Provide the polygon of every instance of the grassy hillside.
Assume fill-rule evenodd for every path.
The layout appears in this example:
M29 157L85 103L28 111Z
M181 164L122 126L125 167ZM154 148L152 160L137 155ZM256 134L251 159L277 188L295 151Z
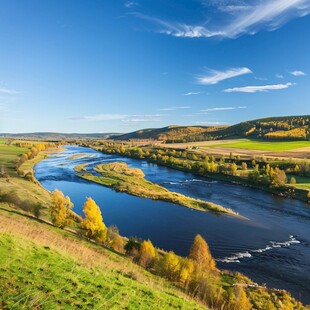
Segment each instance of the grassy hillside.
M244 137L272 140L310 140L310 115L306 115L304 116L272 117L248 121L231 126L214 127L192 126L172 126L154 129L145 129L122 135L116 136L110 136L111 139L120 140L127 140L146 139L163 141L168 142L186 142L223 139L225 138Z
M5 204L0 204L0 309L11 309L104 309L135 309L143 307L150 309L205 309L180 291L162 279L152 275L133 263L129 259L105 249L79 239L68 232L57 229L51 226L17 214Z

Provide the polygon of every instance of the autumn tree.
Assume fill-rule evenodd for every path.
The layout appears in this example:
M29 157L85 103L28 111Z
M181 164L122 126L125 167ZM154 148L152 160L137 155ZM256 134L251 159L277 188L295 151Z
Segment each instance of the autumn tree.
M242 170L245 170L246 172L247 168L247 163L246 162L242 162Z
M171 281L178 281L180 266L180 258L172 251L170 251L160 259L157 263L155 267L156 271L163 277Z
M270 173L271 181L274 186L284 186L286 184L287 180L287 178L284 170L282 170L277 167L276 167L273 172L271 169Z
M119 235L116 235L113 240L112 242L112 246L113 250L118 252L120 253L124 253L124 247L125 243L123 238Z
M296 179L293 177L291 177L290 181L290 185L295 186L296 184Z
M124 245L124 250L125 250L127 255L131 256L133 259L133 260L137 262L140 255L140 250L141 244L138 239L134 237L130 237L125 246Z
M139 252L139 264L145 267L150 267L154 260L156 256L156 251L151 241L149 240L147 241L143 241L140 247Z
M51 219L54 225L62 228L67 225L68 225L70 216L70 210L73 206L73 204L68 196L64 196L62 192L57 189L55 189L51 196L52 200L52 203L50 207L50 211Z
M235 293L236 299L234 302L234 308L240 310L248 310L252 309L252 305L247 296L244 290L241 286L235 286Z
M216 268L215 260L213 259L211 254L209 248L208 244L202 236L198 234L195 238L192 246L190 250L189 258L196 262L196 264L200 267L205 270L215 270Z
M185 258L180 258L180 263L179 261L180 266L179 271L179 281L182 286L185 287L187 286L191 278L191 276L194 270L194 263L191 259Z
M100 209L96 203L92 198L87 198L87 199L83 207L83 211L85 215L85 217L82 222L82 227L86 230L85 234L88 238L92 238L96 240L97 241L102 242L106 241L107 231L107 229L103 221Z

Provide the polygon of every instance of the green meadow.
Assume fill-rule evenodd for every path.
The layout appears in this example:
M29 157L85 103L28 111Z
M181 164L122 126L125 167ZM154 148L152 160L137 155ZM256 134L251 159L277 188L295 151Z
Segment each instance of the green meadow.
M287 151L294 150L300 148L310 147L310 141L274 141L270 142L255 140L236 140L236 142L229 143L217 144L211 147L218 148L216 147L225 148L237 148L253 150L270 151Z
M296 179L296 185L294 185L298 188L306 189L310 190L310 178L308 177L299 176L293 175L287 175L288 179L288 182L292 176L293 177Z
M31 220L0 209L0 309L138 309L142 307L148 309L205 309L161 278L152 275L133 263L129 259L117 254L73 237L67 232L57 230L45 224L36 223Z
M15 168L17 162L17 158L24 153L28 152L28 148L22 148L15 146L10 145L6 145L6 141L2 139L1 141L0 139L0 166L5 166L7 169L9 174L10 173L16 174Z

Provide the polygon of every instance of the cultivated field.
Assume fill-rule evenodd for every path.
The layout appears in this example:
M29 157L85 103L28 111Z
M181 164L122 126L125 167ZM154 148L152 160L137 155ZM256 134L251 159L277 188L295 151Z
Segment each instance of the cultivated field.
M232 139L230 140L224 140L208 141L185 143L165 144L161 144L161 147L180 149L191 148L203 153L218 155L229 155L231 152L235 155L239 155L245 157L260 156L265 155L271 158L283 158L310 159L310 141L289 141L285 142L281 141L263 141L244 139Z

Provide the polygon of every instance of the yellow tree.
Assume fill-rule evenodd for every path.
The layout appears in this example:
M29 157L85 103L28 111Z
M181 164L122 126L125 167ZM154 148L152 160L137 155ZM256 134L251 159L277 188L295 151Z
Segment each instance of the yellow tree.
M52 196L52 203L50 207L50 211L51 219L54 225L62 228L63 227L67 225L69 221L70 210L73 206L73 204L68 196L65 197L63 193L57 189L55 189L51 196Z
M150 267L156 256L156 251L151 241L149 240L147 241L143 241L140 247L139 254L139 264L145 267Z
M158 263L158 268L160 269L160 273L161 275L169 280L173 281L177 281L180 268L180 260L179 258L174 252L170 251L170 252L163 256L161 260Z
M192 260L187 258L181 258L180 261L179 280L180 284L186 287L189 281L194 270L194 264Z
M244 290L241 286L236 286L235 289L235 293L236 299L234 303L234 309L243 310L248 310L252 309L252 305L246 294Z
M120 253L124 253L124 244L125 246L124 240L120 235L116 235L113 239L112 242L112 246L113 250L114 250Z
M215 262L210 252L208 244L202 236L198 234L195 238L192 246L190 250L189 258L190 258L196 262L196 264L204 270L214 270L216 269L215 264Z
M102 242L106 241L107 229L103 221L100 209L96 203L92 198L87 198L87 199L83 207L83 211L85 215L85 217L82 222L82 227L86 230L85 234L88 238L92 238L98 241Z

